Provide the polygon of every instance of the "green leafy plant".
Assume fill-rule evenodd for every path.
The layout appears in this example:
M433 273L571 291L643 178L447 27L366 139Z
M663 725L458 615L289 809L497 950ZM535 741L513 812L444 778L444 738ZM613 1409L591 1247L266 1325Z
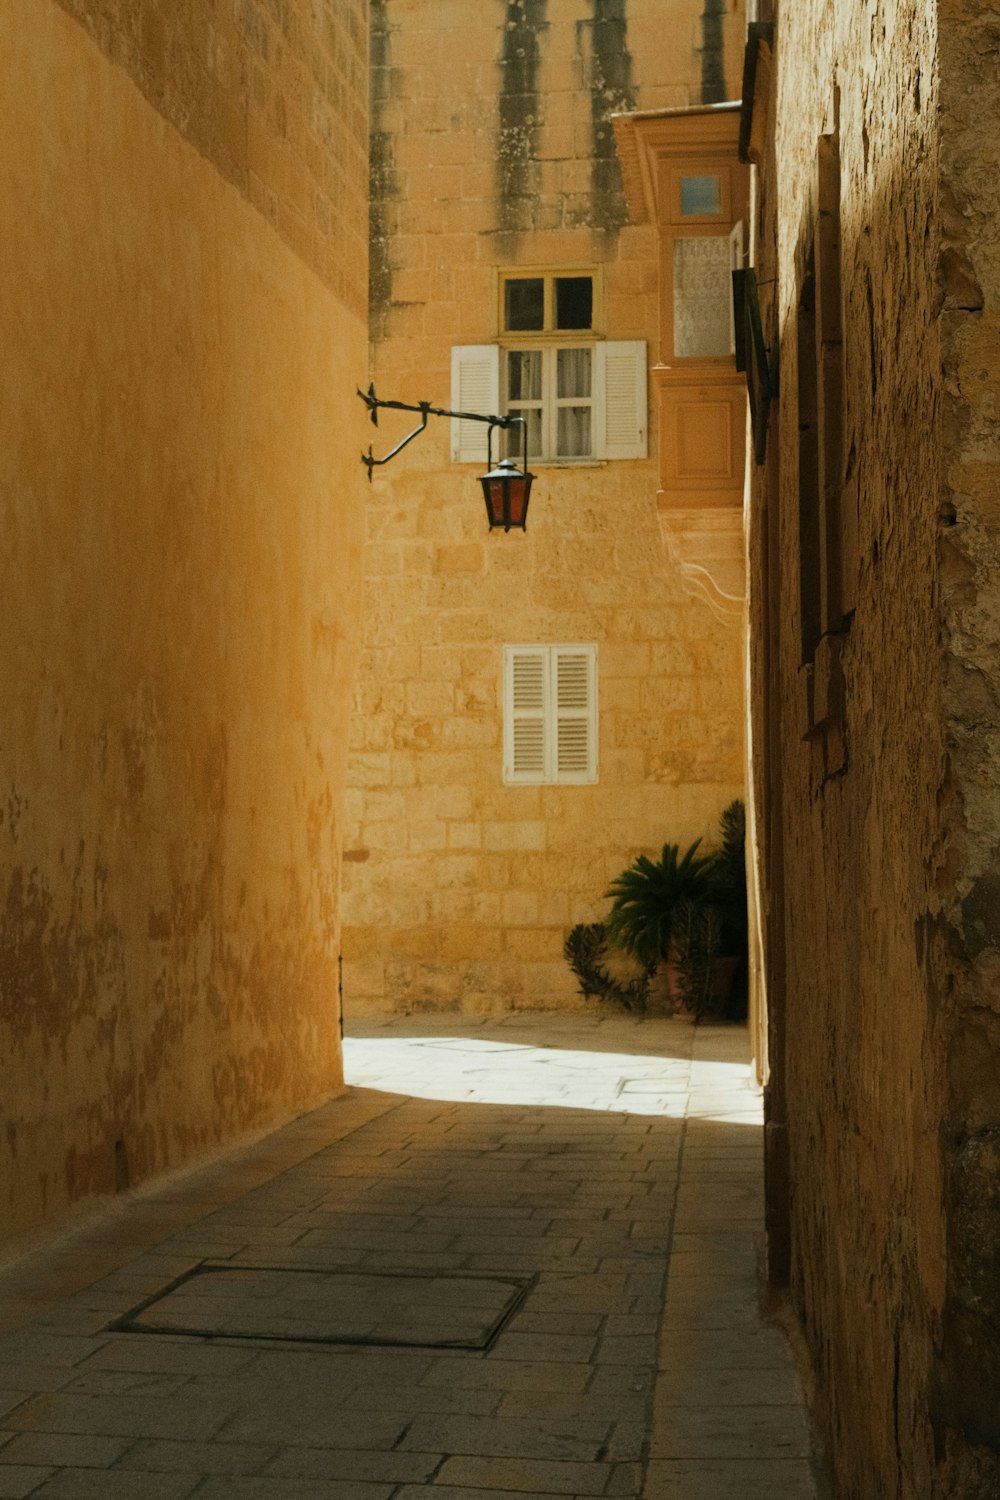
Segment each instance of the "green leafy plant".
M725 808L720 820L720 846L715 852L702 855L698 839L681 855L679 845L666 843L658 861L642 854L614 880L606 893L612 903L606 922L576 925L566 939L563 952L585 995L610 1000L636 1011L646 1010L651 982L660 964L669 959L675 964L677 995L696 1019L711 1014L739 1020L746 1014L748 978L745 855L745 810L738 799ZM609 941L638 964L639 973L622 978L607 968Z
M699 901L704 896L706 876L712 857L697 854L701 840L696 840L681 857L677 844L665 844L659 861L640 854L632 865L614 880L606 893L613 901L605 925L608 936L642 965L654 967L670 955L676 909L680 901Z
M625 1009L644 1012L647 1007L650 983L656 968L644 967L637 975L624 979L612 975L603 964L607 954L607 941L605 925L601 923L579 924L573 928L564 943L564 956L579 981L581 992L585 998L595 997L620 1003Z
M680 997L696 1018L712 1013L737 1020L746 1015L748 978L747 947L748 934L745 863L745 808L737 799L725 809L720 819L721 847L709 859L699 897L681 903L675 915L675 953Z

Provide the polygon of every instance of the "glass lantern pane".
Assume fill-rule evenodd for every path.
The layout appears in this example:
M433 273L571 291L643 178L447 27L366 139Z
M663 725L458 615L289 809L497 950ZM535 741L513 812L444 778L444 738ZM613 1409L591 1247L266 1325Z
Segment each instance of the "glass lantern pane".
M681 176L680 181L680 207L682 216L700 216L715 215L721 213L721 182L719 177L714 175L703 176Z
M562 349L557 351L557 394L560 399L591 397L591 349Z
M587 406L567 406L558 408L557 419L557 456L569 458L587 457L592 453L591 438L591 408Z
M544 280L540 278L520 278L507 280L504 285L504 329L512 331L541 331L544 326Z
M674 355L706 358L728 355L731 347L731 262L728 236L698 237L675 239L673 276Z

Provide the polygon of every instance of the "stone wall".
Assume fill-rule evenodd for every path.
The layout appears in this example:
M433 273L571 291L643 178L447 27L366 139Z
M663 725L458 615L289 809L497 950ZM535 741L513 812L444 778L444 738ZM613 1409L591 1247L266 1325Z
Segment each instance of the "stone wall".
M940 259L943 485L938 569L944 645L943 690L948 773L942 800L942 832L936 855L940 901L928 924L930 992L938 1013L947 1103L943 1121L948 1278L939 1356L935 1368L935 1431L954 1490L976 1497L995 1494L1000 1474L1000 1309L1000 523L997 430L1000 377L1000 198L995 169L1000 152L1000 17L972 0L939 5L939 60L941 116Z
M72 5L83 25L50 0L8 0L0 17L3 119L0 159L7 223L0 280L6 394L0 413L3 731L0 735L0 1093L2 1104L0 1240L4 1246L86 1204L305 1108L341 1085L337 1015L338 891L347 718L357 641L362 540L361 428L349 375L365 363L365 4L269 7L197 5ZM331 144L350 177L328 187L332 219L300 246L292 229L291 179L318 177ZM251 149L257 108L275 120L287 105L287 135L261 165ZM323 80L339 99L335 121L293 77ZM300 132L295 109L305 110L315 133Z
M150 103L253 206L303 262L312 268L348 309L364 317L367 242L368 0L231 0L195 0L175 4L159 0L55 0L82 25L108 59L126 71Z
M912 1L796 4L775 6L777 78L770 157L762 163L758 259L767 341L780 355L780 398L772 413L767 464L755 474L751 548L753 720L773 1067L768 1100L768 1185L774 1280L787 1280L815 1368L818 1404L843 1500L995 1496L997 1476L997 1124L996 930L997 636L995 389L998 273L995 188L981 166L997 154L988 90L994 86L997 28L970 2L933 7Z
M657 522L655 433L646 459L564 466L539 465L526 534L488 534L474 466L450 463L448 423L432 419L427 432L374 478L370 496L364 653L355 720L345 866L344 1007L573 1005L576 985L561 956L567 929L603 915L607 883L641 851L715 835L719 812L742 788L741 631L686 594L663 553ZM609 122L613 110L678 106L700 101L705 7L688 0L664 8L653 0L496 0L471 12L467 4L380 0L373 8L373 370L379 396L449 406L451 346L497 341L498 268L589 266L603 279L607 338L653 341L658 322L655 230L628 225ZM501 647L536 642L598 645L601 769L596 786L504 786L502 778ZM726 90L739 92L742 16L733 4L710 19L712 36L724 37ZM384 414L370 436L378 456L408 429L409 417Z

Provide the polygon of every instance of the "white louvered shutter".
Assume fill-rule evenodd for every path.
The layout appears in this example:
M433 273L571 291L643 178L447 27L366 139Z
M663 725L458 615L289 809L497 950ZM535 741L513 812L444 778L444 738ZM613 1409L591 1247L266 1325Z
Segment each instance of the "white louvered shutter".
M568 646L508 646L504 648L504 782L510 784L588 783L597 780L597 692L596 647L592 645Z
M504 781L512 783L521 782L538 783L547 779L547 724L549 704L547 648L505 647L504 714Z
M452 369L451 406L453 410L476 412L485 416L498 414L500 402L499 388L500 376L499 348L493 344L452 347ZM451 456L453 462L486 463L488 426L482 422L451 420Z
M590 782L596 780L597 723L596 710L596 650L592 647L552 647L553 696L555 727L554 764L555 780L561 782Z
M647 456L647 347L645 341L613 341L595 344L595 370L598 401L597 439L598 457L609 459L643 458Z

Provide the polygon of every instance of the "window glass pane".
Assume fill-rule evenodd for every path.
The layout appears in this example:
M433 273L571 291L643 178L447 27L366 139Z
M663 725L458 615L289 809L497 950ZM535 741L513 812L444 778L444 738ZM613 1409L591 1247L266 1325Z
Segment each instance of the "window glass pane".
M557 393L559 398L591 397L591 351L587 349L562 349L557 351Z
M521 413L527 420L527 442L529 459L539 459L542 455L542 413L540 408L526 409ZM522 447L522 437L520 429L509 433L514 446L510 456L516 458L521 457Z
M588 329L592 326L593 306L593 285L591 276L579 277L557 277L555 281L555 327L559 330Z
M529 460L542 458L542 407L522 407L510 413L524 418L526 422L528 455ZM519 426L503 430L501 436L501 456L512 459L520 464L524 456L524 429Z
M509 401L540 401L542 393L542 350L533 351L509 351L507 357L507 395Z
M727 236L678 238L674 242L673 291L674 334L674 354L683 357L711 357L728 354L730 350L731 265L729 240Z
M557 415L557 457L585 457L591 455L591 407L559 407Z
M714 215L721 212L721 185L719 176L682 176L680 180L680 207L682 216Z
M515 331L541 331L544 326L544 280L540 278L507 279L504 285L504 329Z

